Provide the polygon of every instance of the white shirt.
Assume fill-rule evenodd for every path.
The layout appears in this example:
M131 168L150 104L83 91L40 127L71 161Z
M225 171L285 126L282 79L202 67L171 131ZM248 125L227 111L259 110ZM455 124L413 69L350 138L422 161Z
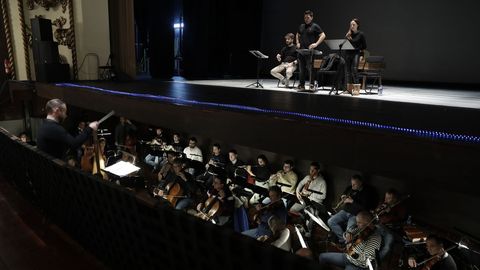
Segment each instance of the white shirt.
M189 159L201 162L203 162L203 158L202 151L196 145L194 148L186 147L183 152L186 156Z
M310 184L308 189L315 191L320 192L323 194L319 194L312 192L311 193L308 197L309 200L316 202L320 204L323 204L323 200L326 198L326 194L327 188L325 180L323 179L321 175L318 175ZM296 191L297 193L301 193L302 190L304 186L308 181L311 178L308 174L298 185ZM307 193L308 195L308 190Z

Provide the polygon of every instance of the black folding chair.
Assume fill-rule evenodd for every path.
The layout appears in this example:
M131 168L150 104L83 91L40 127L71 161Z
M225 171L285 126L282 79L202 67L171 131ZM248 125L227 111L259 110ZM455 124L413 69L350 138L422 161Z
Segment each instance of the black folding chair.
M376 84L377 94L379 89L382 85L382 76L383 72L386 67L385 60L383 56L370 56L366 58L363 66L358 74L359 77L362 77L362 89L364 89L367 94L371 94ZM368 79L373 79L372 83L369 86Z

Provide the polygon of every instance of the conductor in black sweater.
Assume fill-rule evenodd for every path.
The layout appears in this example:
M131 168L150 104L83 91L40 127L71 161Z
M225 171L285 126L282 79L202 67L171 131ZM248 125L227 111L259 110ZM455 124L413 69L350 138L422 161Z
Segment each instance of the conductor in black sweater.
M47 102L45 108L48 115L39 129L37 137L37 144L39 149L58 159L65 159L68 148L75 149L81 146L89 137L92 133L93 130L97 130L99 123L96 121L91 123L78 135L74 137L69 134L61 124L67 116L67 106L61 99L52 99Z

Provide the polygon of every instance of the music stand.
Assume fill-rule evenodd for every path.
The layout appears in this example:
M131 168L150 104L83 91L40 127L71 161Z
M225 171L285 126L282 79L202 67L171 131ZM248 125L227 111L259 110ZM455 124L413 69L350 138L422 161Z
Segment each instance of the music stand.
M257 88L259 87L264 88L262 84L261 84L259 80L261 64L261 60L268 59L269 57L261 52L257 50L249 50L249 52L257 58L257 67L256 82L250 84L245 87L249 87L254 86Z
M349 39L333 39L329 40L325 40L325 44L333 51L338 51L338 55L340 58L342 63L346 61L342 55L342 51L352 50L356 50L355 49L352 44L347 40ZM343 86L345 86L347 82L346 74L346 70L344 68L344 81ZM338 91L338 82L335 90L337 95L339 94ZM334 90L333 87L332 89L329 93L330 96ZM344 90L342 93L345 92ZM353 96L353 91L352 94Z

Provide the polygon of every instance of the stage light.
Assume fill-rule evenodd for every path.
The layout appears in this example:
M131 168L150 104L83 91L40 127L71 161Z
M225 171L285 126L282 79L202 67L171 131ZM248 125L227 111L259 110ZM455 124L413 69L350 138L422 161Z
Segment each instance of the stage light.
M176 29L184 28L184 23L174 23L173 28Z

